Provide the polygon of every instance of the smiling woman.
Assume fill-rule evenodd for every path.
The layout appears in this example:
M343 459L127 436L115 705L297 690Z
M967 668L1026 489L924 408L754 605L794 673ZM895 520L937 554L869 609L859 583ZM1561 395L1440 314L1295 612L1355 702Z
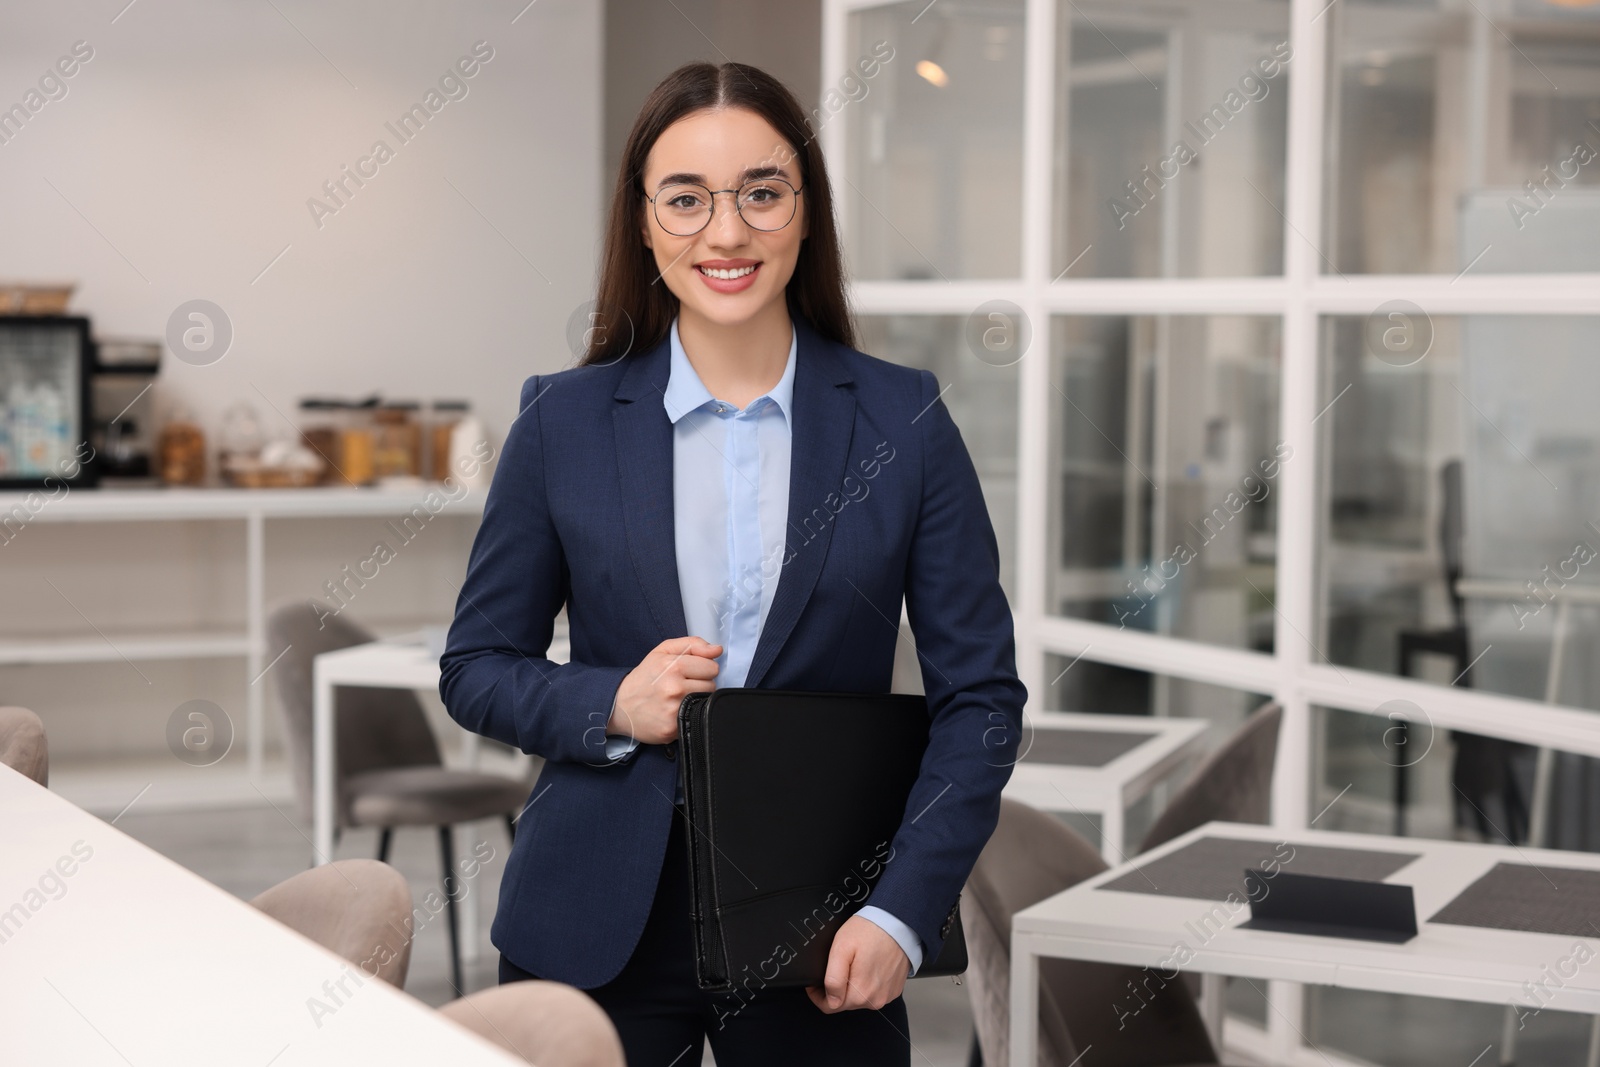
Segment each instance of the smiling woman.
M792 145L761 115L741 108L709 109L680 119L664 131L652 149L644 171L646 198L654 208L639 231L646 247L654 251L659 274L679 301L679 327L685 346L707 357L701 376L711 391L742 406L780 377L787 348L790 315L781 296L794 274L809 219L803 205L804 183L797 160L780 165L770 161L773 154L793 155ZM718 216L717 197L724 193L738 199ZM714 160L711 176L705 175L698 160ZM706 183L727 181L729 188L713 191ZM753 361L745 352L761 354Z
M943 949L960 893L996 823L1010 764L996 765L970 740L996 721L1019 737L1026 691L1016 676L1012 616L999 580L999 552L976 472L934 375L856 350L822 151L794 94L758 67L694 62L672 72L646 99L621 154L587 349L579 366L528 378L489 493L441 663L440 694L451 717L467 728L543 756L535 832L516 835L492 931L502 982L544 978L583 987L611 1016L631 1063L699 1062L707 1038L721 1067L814 1064L910 1067L905 984ZM861 874L870 891L831 898L823 982L809 987L705 989L698 983L688 853L690 828L678 749L678 712L686 696L725 687L837 693L888 693L903 602L923 662L931 728L928 748L882 869ZM566 608L571 660L547 660L555 616Z
M718 365L745 363L718 355L709 341L707 325L736 326L734 347L763 354L762 382L776 381L788 340L790 312L801 315L829 340L853 346L855 337L842 286L842 261L834 225L832 196L820 147L793 95L769 77L715 76L711 64L690 64L669 75L645 103L628 138L612 198L597 304L603 316L630 319L633 330L593 330L583 364L612 363L634 350L647 349L665 337L676 315L687 347Z

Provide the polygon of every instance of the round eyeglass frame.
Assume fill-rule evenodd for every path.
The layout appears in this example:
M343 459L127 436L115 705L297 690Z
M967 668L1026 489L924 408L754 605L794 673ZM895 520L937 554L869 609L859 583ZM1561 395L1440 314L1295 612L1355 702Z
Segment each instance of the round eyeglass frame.
M785 178L774 176L765 178L753 178L737 189L711 190L706 186L695 183L677 183L667 189L677 189L687 187L702 189L707 192L711 207L704 222L696 229L688 233L679 233L667 227L660 217L657 204L661 191L654 197L644 193L652 208L652 214L659 226L668 234L679 237L694 236L706 228L715 217L715 196L725 192L735 194L735 211L746 225L759 232L777 232L791 223L797 212L797 206L791 210L791 214L781 225L769 229L753 224L743 214L738 195L739 191L747 186L767 182L780 182L789 187L796 196L804 191L804 186L795 187Z

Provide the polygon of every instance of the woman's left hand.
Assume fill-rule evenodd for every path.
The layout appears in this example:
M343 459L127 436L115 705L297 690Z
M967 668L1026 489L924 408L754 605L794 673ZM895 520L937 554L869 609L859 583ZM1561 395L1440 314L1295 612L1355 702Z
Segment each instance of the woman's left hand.
M829 1013L865 1007L879 1009L902 994L911 963L895 939L881 927L866 918L852 915L840 928L831 945L823 987L806 986L807 995L820 1010Z

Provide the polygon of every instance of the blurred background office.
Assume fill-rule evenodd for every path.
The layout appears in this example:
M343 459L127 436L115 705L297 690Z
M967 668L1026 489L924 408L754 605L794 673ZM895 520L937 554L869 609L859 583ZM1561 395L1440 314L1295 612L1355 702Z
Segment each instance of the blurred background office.
M1600 5L1589 0L838 0L767 3L548 0L427 4L73 0L6 6L0 67L0 293L88 318L101 361L74 363L72 341L0 323L5 475L42 479L79 439L131 466L74 496L176 479L201 488L275 478L403 487L432 482L461 443L499 448L526 376L572 365L588 319L603 217L624 137L648 89L687 59L753 62L787 82L811 113L831 165L863 351L935 371L984 482L1032 709L1199 720L1215 748L1267 700L1283 708L1271 812L1278 825L1600 851L1600 291ZM75 521L51 521L57 498L0 513L0 703L36 709L49 731L53 787L232 891L250 894L304 866L309 825L268 609L311 603L389 637L448 623L481 505L481 487L398 534L394 512L314 506L227 516L107 504ZM1245 1051L1319 1048L1328 1061L1463 1065L1503 1036L1500 1014L1441 999L1232 981L1229 1028ZM959 986L911 982L913 1039L936 1063L965 1063L971 1014ZM1544 1011L1521 1033L1521 1062L1574 1062L1588 1039L1587 1019ZM214 763L174 758L171 723L191 700L232 740ZM370 442L378 468L310 474L302 441ZM447 1000L446 938L437 928L418 937L411 991ZM438 880L438 847L426 834L396 835L392 858L420 888ZM421 712L453 759L460 732L426 691ZM486 935L469 932L469 983L492 984ZM1136 840L1161 811L1159 790L1129 814L1125 840ZM484 742L485 765L522 775L525 761ZM504 850L504 829L481 818L462 831ZM488 863L482 887L486 930L500 865ZM337 847L368 856L375 837L352 830Z

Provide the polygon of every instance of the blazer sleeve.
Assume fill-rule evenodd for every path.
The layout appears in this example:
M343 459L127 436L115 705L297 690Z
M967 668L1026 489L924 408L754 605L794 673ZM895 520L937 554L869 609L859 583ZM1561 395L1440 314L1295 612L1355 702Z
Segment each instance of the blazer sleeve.
M610 765L605 729L615 695L629 668L553 662L545 656L552 638L554 619L570 593L570 573L548 506L539 402L541 376L533 375L523 385L519 414L511 425L494 472L441 660L440 696L450 716L467 729L551 760Z
M974 466L931 371L921 370L921 413L908 429L922 437L921 503L908 555L905 585L906 609L918 654L931 719L929 741L884 873L866 900L906 922L922 940L925 961L936 959L951 928L959 894L998 821L1001 795L1017 756L1026 690L1016 673L1013 616L999 580L999 550Z

